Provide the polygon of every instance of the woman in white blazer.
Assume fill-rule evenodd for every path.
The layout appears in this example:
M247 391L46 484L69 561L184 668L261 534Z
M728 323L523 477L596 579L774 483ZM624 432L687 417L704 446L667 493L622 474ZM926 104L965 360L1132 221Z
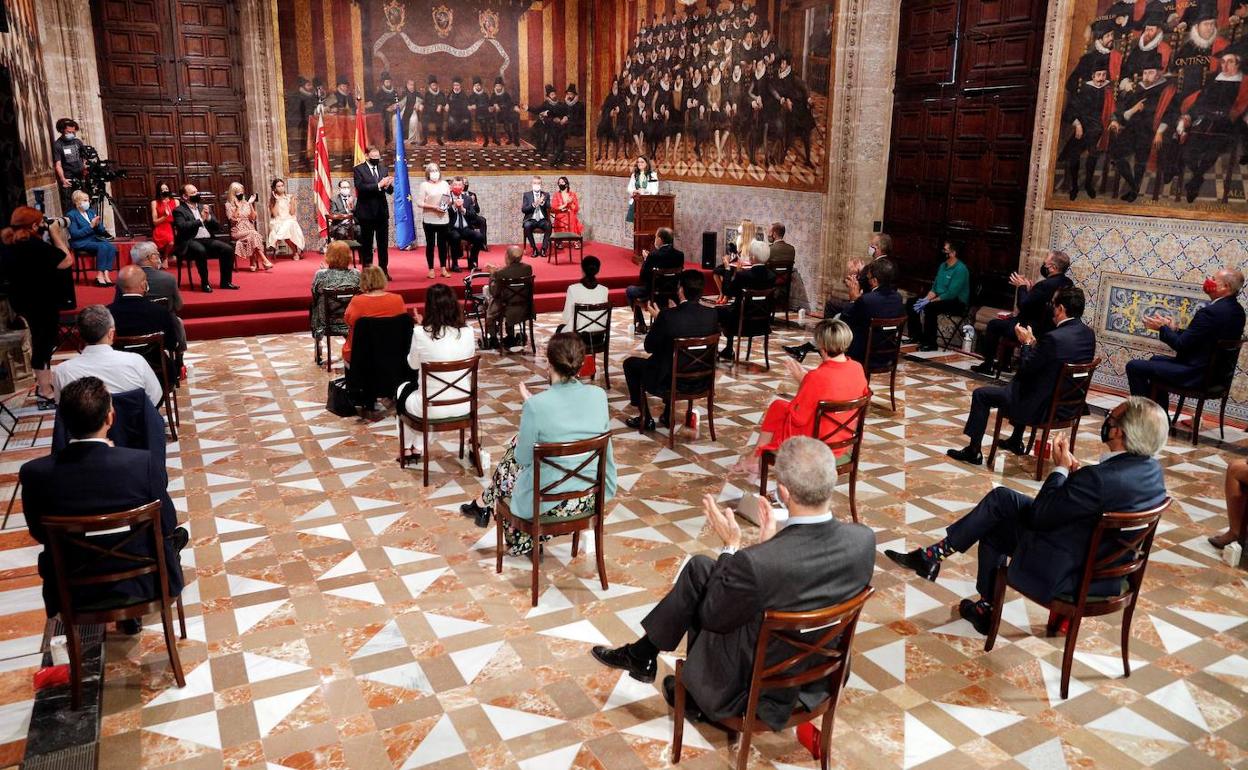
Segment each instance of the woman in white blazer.
M444 362L470 359L475 354L475 339L471 328L465 324L461 307L452 290L446 285L439 283L430 287L426 294L425 315L414 329L408 359L408 365L419 373L416 380L400 385L396 401L405 414L415 417L422 416L422 396L419 391L421 362ZM469 412L470 403L430 407L428 416L431 420L465 416ZM470 379L466 378L439 397L443 398L457 398L469 395ZM456 372L438 374L443 379L454 381Z
M586 305L607 303L609 299L609 289L604 285L599 283L596 277L600 270L601 264L599 259L591 255L584 258L581 263L583 276L580 281L569 286L566 295L562 316L562 323L556 328L556 333L563 331L599 332L605 330L605 325L591 323L592 318L584 320L585 328L577 330L574 323L575 305L579 304Z
M658 194L658 174L645 156L638 156L635 166L634 171L630 174L627 189L629 200L628 210L626 216L626 222L630 223L634 222L635 211L634 200L638 194Z

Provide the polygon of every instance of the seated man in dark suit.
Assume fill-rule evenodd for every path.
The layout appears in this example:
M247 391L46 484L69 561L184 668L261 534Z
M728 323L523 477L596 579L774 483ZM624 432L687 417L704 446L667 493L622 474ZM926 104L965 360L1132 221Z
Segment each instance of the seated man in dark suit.
M543 256L547 245L546 241L552 231L552 222L550 212L550 197L542 189L541 176L534 176L531 181L531 190L524 193L522 199L522 227L525 241L531 249L534 257ZM535 235L538 231L543 234L543 243L540 250L536 244Z
M679 276L678 295L679 304L673 308L657 309L651 304L647 310L655 315L654 323L644 341L644 349L650 354L648 358L634 356L625 359L623 366L631 405L640 408L643 392L662 396L665 400L669 396L672 371L673 339L685 337L697 338L714 334L718 331L719 319L716 309L704 306L699 302L705 283L704 275L698 270L686 270ZM667 427L673 405L666 403L659 423ZM626 426L636 429L641 426L641 415L626 420ZM655 430L656 426L653 420L649 420L644 429Z
M643 261L639 276L639 284L626 287L626 299L633 308L635 329L638 334L645 334L647 329L642 313L642 302L649 298L651 274L656 269L683 269L685 258L684 253L674 248L674 234L670 228L659 228L655 235L654 250L643 252Z
M868 258L864 260L855 258L848 261L843 281L848 293L848 301L830 297L824 304L824 318L832 318L844 312L856 300L859 295L869 290L869 275L866 267L876 260L885 259L893 262L895 278L898 271L897 263L892 254L892 237L886 233L878 232L872 234L867 251Z
M879 318L897 318L906 315L901 296L894 287L896 264L890 259L881 258L873 261L864 268L867 278L868 291L859 293L847 309L840 313L841 319L849 325L853 333L853 340L847 352L848 357L866 366L866 349L872 320ZM812 343L806 342L799 346L785 346L784 350L800 362L810 353L818 351Z
M486 296L488 300L486 311L486 322L487 334L491 332L500 315L504 316L509 327L519 324L527 319L518 307L510 308L504 307L501 297L504 282L532 277L534 273L530 264L523 262L523 249L519 246L509 246L505 253L505 264L492 272L490 283L486 288ZM513 345L523 344L523 340L515 339L509 342Z
M1142 319L1145 327L1159 332L1160 340L1176 351L1176 356L1154 356L1149 360L1138 359L1127 362L1126 369L1130 394L1150 397L1154 380L1187 388L1199 384L1219 341L1239 339L1245 328L1245 312L1237 298L1244 285L1244 275L1241 271L1227 267L1205 280L1203 290L1212 301L1197 311L1189 325L1181 331L1175 330L1173 318L1159 315L1146 316ZM1169 394L1163 390L1158 394L1158 402L1168 410Z
M160 253L155 243L148 241L142 241L131 247L130 256L131 263L141 268L147 279L146 297L150 299L163 298L167 300L176 330L179 349L185 350L186 342L184 326L179 316L184 304L175 276L160 268ZM119 283L115 291L114 303L122 297L122 288Z
M199 277L201 290L207 293L213 292L209 282L208 260L211 256L218 261L221 278L220 288L236 290L240 287L231 282L235 258L234 248L230 243L213 237L224 229L213 217L209 207L201 204L200 194L194 185L187 184L182 187L181 203L173 210L174 253L180 259L195 262Z
M1042 279L1035 283L1016 272L1010 275L1010 283L1016 287L1016 299L1017 313L1006 319L994 318L987 323L983 341L983 360L981 364L971 367L972 371L992 376L1008 359L1008 352L1004 351L1001 363L996 360L1000 341L1004 338L1010 341L1014 338L1014 328L1020 323L1029 326L1037 338L1043 337L1052 328L1049 307L1054 293L1060 288L1072 286L1073 282L1067 274L1071 258L1064 252L1050 251L1040 269Z
M26 462L19 471L24 511L31 536L41 543L48 543L43 517L62 515L87 515L125 511L157 500L161 502L161 517L171 594L178 595L184 586L179 554L190 538L186 529L178 526L175 509L167 491L167 472L150 451L115 447L106 437L114 419L112 399L102 380L87 376L68 384L60 393L58 419L64 421L71 442L59 452ZM155 597L158 591L151 575L103 586L90 591L79 588L77 597L84 602L124 602ZM39 555L38 568L44 582L43 595L49 618L61 610L50 552L46 549ZM92 540L106 548L124 539L126 534L101 534L92 536ZM150 541L138 538L125 550L136 555L152 556L144 548ZM135 620L121 626L127 633L138 633L139 623ZM107 564L107 568L116 569L118 564Z
M992 408L1004 410L1013 425L1013 433L999 446L1017 454L1025 454L1022 436L1025 426L1044 419L1049 409L1053 391L1063 364L1086 363L1095 359L1096 343L1094 332L1080 320L1085 306L1084 294L1078 287L1068 287L1055 292L1052 309L1055 328L1037 343L1035 335L1026 325L1016 325L1015 332L1021 346L1021 366L1008 386L983 386L973 390L970 414L963 432L970 439L966 448L946 450L949 457L975 465L982 464L981 444Z
M870 582L875 562L875 534L865 525L836 521L829 507L836 483L835 459L826 444L811 437L799 436L784 441L776 455L777 493L790 514L786 524L779 532L768 501L759 497L759 542L744 549L733 510L720 510L710 494L703 499L704 510L711 527L726 545L716 560L701 554L693 556L679 575L673 588L641 622L645 633L638 641L613 649L597 646L591 652L604 665L623 670L642 683L655 680L657 652L675 650L682 638L688 636L688 652L681 679L693 703L686 706L691 720L720 719L744 715L762 616L765 611L809 611L833 606L854 597ZM798 702L811 709L827 697L824 678L798 688L763 691L756 716L775 731L783 728ZM767 665L776 665L796 651L779 641L767 648ZM674 677L666 677L662 686L669 703L673 703Z
M170 311L154 303L146 296L148 288L147 277L142 269L134 265L127 265L119 271L118 284L122 295L107 307L113 316L117 338L139 336L161 332L164 338L164 349L171 354L168 358L167 374L171 382L177 381L181 366L180 359L184 348L180 343L180 337L174 317Z
M726 346L718 353L721 360L732 361L734 357L733 340L741 317L744 293L748 291L757 291L773 288L775 284L775 274L765 264L753 264L748 267L737 269L731 278L724 286L723 295L731 300L730 304L716 308ZM746 337L752 331L747 323L745 330Z
M476 226L479 219L475 196L468 194L465 187L466 181L462 176L455 176L451 182L451 203L448 213L450 220L448 227L448 239L450 244L452 260L452 272L460 272L459 264L467 243L467 267L471 272L477 269L479 254L485 243L485 234Z
M1056 465L1034 499L1002 485L993 489L967 514L947 528L947 537L930 546L905 553L886 550L888 558L926 579L935 582L942 561L954 551L966 552L978 542L977 601L962 599L958 613L984 635L989 631L996 570L1003 557L1010 556L1010 580L1035 601L1046 602L1060 594L1073 594L1078 588L1092 534L1103 512L1138 512L1158 506L1166 497L1162 466L1155 458L1165 444L1168 431L1167 417L1157 404L1145 398L1132 396L1112 410L1101 427L1101 438L1109 450L1098 464L1082 467L1069 450L1067 433L1059 433L1053 441L1053 457ZM1121 591L1117 579L1090 586L1090 595L1115 595Z

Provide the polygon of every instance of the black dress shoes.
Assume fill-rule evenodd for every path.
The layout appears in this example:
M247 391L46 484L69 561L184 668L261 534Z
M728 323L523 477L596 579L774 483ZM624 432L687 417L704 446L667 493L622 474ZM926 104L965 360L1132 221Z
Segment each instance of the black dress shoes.
M939 348L934 344L923 343L918 346L917 350L920 352L934 352Z
M204 283L201 287L201 291L204 293L213 293L213 288L209 285Z
M920 577L926 580L934 582L939 574L941 565L939 561L927 559L924 555L922 549L916 549L907 553L903 553L891 550L885 550L885 555L895 563L904 568L913 571Z
M609 667L626 671L633 679L645 683L652 683L656 677L657 663L655 658L638 660L631 654L629 645L613 648L597 645L591 649L592 656L601 663Z
M462 515L473 518L476 525L480 528L485 528L489 526L490 518L490 513L489 509L480 507L474 500L460 506L460 511Z
M228 283L223 283L221 286L222 289L231 290L239 290L240 286L230 282Z
M685 718L692 723L703 723L707 721L705 714L686 691L685 702ZM671 708L675 710L675 675L666 675L662 683L662 687L665 700Z
M718 357L721 360L730 362L734 360L734 352L731 347L727 347L719 352Z
M783 350L789 355L799 362L803 362L807 354L811 352L809 343L803 343L802 345L796 346L783 346Z
M1016 455L1022 456L1028 453L1025 446L1021 440L1013 439L1008 439L998 444L1001 449L1009 451Z
M183 527L176 527L170 537L172 543L178 551L182 551L189 542L189 533L187 529Z
M961 449L953 449L947 450L946 455L958 461L978 466L983 464L983 459L982 452L976 449L969 447Z
M985 600L973 601L969 599L963 599L959 604L959 613L960 617L970 622L978 633L987 636L991 628L992 605Z
M625 420L625 424L628 428L633 429L641 428L642 424L642 417L638 415ZM652 432L656 430L656 421L652 418L646 418L644 430L647 432Z
M996 368L993 361L985 360L982 362L974 366L970 367L970 370L977 373L990 376L994 375Z

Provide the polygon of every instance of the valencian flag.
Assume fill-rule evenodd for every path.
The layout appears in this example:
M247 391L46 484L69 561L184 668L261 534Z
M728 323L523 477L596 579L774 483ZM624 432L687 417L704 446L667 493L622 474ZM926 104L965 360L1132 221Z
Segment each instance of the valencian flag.
M353 165L357 166L366 162L367 158L367 150L369 145L366 128L364 108L364 101L361 97L356 99L355 137Z
M328 233L328 214L330 206L330 197L329 162L322 115L318 107L318 119L315 144L314 193L317 212L316 220L321 237L326 237Z
M404 142L402 110L396 110L394 116L395 157L393 174L394 180L394 205L395 242L399 249L406 249L416 241L414 222L413 205Z

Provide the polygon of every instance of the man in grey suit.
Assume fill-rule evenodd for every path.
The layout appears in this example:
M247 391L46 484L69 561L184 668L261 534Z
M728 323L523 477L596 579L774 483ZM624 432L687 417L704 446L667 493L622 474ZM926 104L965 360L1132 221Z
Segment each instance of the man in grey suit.
M770 227L767 237L769 244L769 256L766 263L773 271L778 267L786 267L793 268L795 261L795 248L784 240L786 229L784 224L775 221Z
M867 526L836 521L829 507L836 483L835 457L825 443L801 435L787 440L777 452L776 469L779 497L789 513L785 527L777 532L776 519L765 499L759 503L760 542L741 551L741 533L732 511L720 510L711 494L704 497L704 510L712 528L725 544L717 560L698 554L685 565L673 588L641 622L646 634L637 641L612 650L598 645L591 652L604 665L627 671L633 678L646 683L655 680L657 652L675 650L683 636L689 634L687 659L682 678L692 702L686 706L690 719L721 719L745 713L756 642L765 610L805 611L829 607L853 597L871 581L875 557L875 535ZM774 730L781 730L799 699L807 708L816 705L827 696L823 679L800 688L763 692L756 716ZM797 651L781 641L767 650L767 665L779 663ZM673 704L674 677L668 675L663 682L664 696Z
M179 315L183 305L183 299L175 276L160 268L159 248L151 241L141 241L132 247L130 253L130 261L142 269L147 279L148 288L145 296L149 298L167 298L177 333L178 349L185 350L186 346L185 328ZM114 303L122 298L122 288L119 283L115 292Z

